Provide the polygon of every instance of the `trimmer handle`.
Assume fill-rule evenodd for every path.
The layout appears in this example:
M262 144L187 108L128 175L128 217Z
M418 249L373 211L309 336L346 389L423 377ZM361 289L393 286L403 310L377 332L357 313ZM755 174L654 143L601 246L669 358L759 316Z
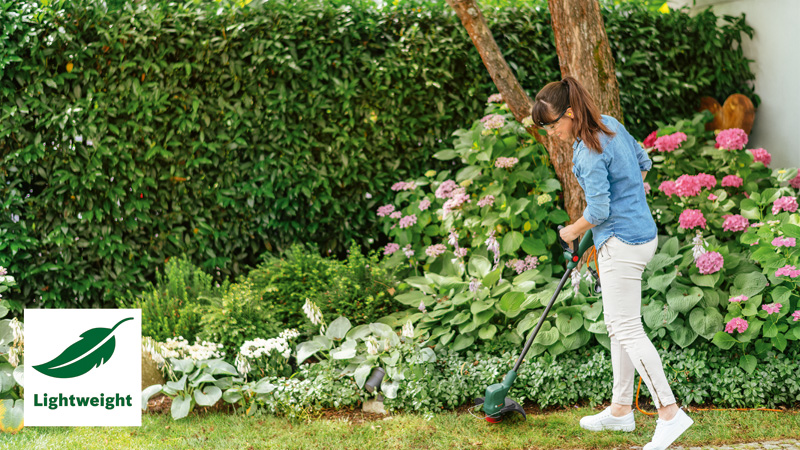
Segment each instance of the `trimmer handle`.
M576 239L573 243L572 249L560 236L560 230L565 227L559 224L557 234L558 240L564 250L565 250L564 255L568 262L567 269L573 269L576 267L582 256L593 244L592 232L591 229L586 232L580 242Z

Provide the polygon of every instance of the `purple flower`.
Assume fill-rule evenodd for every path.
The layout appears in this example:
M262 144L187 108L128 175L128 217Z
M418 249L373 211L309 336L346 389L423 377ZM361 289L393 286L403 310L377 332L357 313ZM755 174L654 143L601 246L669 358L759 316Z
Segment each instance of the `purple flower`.
M390 243L385 246L384 253L384 255L390 255L397 251L400 248L398 244L394 243Z
M401 229L410 227L416 224L417 220L416 215L411 214L413 215L404 216L399 222L399 226Z
M515 157L498 157L495 163L495 167L500 168L511 168L520 161Z
M480 207L489 206L493 205L495 198L493 195L487 195L478 201L477 205Z
M442 254L446 251L446 246L443 244L437 244L429 246L428 246L425 251L428 256L433 258L437 257Z
M421 300L420 305L418 306L419 312L420 310L423 314L424 313L426 312L426 308L424 303L425 302Z
M440 199L444 199L452 197L452 192L459 187L454 180L446 180L438 187L435 193L435 197Z
M476 278L472 278L469 285L469 291L472 292L476 292L480 290L480 283Z
M395 191L399 191L412 190L416 188L416 184L412 181L413 182L398 182L392 185L391 190Z
M701 274L712 274L718 272L723 267L724 259L720 253L716 252L707 252L697 258L696 264Z
M443 206L445 214L461 207L463 203L467 203L471 202L471 200L463 187L460 187L450 193L452 194L451 198L446 201Z
M430 207L431 203L431 201L427 198L425 198L420 202L419 207L420 211L424 211L426 210Z
M395 206L391 204L387 204L378 208L377 216L382 217L392 214L391 213L395 211Z
M398 211L396 211L391 214L390 213L390 218L394 219L398 219L402 217L402 212Z

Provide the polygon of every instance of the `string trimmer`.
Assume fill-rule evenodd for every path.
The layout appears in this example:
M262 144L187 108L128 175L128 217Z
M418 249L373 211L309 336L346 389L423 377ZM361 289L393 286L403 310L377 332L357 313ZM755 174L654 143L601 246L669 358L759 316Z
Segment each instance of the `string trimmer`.
M580 242L576 239L573 244L572 249L557 233L559 242L564 250L564 255L568 262L566 271L562 277L552 297L533 331L530 335L523 349L512 370L508 372L502 382L490 385L486 388L485 397L475 399L476 406L482 404L486 420L491 423L499 423L508 414L516 412L526 417L525 411L517 402L506 396L516 378L518 370L560 292L586 250L592 246L592 233L589 229ZM596 280L596 292L600 292L599 278L593 270L592 274ZM559 225L559 232L563 227Z

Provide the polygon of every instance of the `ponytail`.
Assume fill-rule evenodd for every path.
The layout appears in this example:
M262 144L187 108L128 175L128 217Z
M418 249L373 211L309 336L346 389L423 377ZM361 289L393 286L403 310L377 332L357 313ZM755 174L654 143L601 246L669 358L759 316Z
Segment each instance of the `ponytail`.
M603 123L600 112L588 91L574 78L566 75L562 81L548 83L537 95L531 111L531 115L535 123L545 123L550 121L568 108L572 108L574 115L572 119L572 134L583 141L587 147L599 153L603 153L598 134L602 132L609 136L615 136L613 132Z

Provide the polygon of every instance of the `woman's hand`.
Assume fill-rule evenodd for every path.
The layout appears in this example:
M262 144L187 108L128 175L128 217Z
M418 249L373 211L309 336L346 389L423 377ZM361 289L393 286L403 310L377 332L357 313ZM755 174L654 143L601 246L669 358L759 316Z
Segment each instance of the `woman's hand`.
M566 243L571 244L580 237L580 233L576 226L574 225L569 225L561 229L560 232L561 239L563 239Z

